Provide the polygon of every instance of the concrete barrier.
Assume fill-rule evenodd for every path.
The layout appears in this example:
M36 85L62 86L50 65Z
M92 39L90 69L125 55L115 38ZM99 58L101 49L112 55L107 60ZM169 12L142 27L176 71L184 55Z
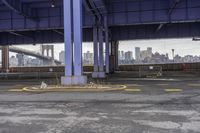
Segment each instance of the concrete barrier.
M133 71L138 72L140 67L145 66L147 67L152 66L161 66L163 71L167 72L168 71L185 71L196 72L200 72L200 63L177 63L173 64L153 64L129 65L120 65L118 70L121 71ZM9 70L10 73L29 72L62 72L60 73L64 72L64 66L46 66L44 67L11 67ZM84 72L92 72L93 70L93 66L84 66L83 68ZM1 68L0 71L2 71Z

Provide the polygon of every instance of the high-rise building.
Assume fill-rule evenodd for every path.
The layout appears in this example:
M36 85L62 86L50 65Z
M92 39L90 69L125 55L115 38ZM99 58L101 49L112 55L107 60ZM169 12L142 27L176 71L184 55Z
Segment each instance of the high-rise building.
M133 52L129 51L127 52L125 52L125 61L128 62L133 60Z
M125 52L123 51L118 51L118 56L119 60L125 60Z
M18 66L24 66L24 54L17 53L19 54L16 55L18 62Z
M125 52L123 51L121 51L121 59L124 60L125 60Z
M91 51L87 51L87 52L83 54L83 63L87 65L89 65L93 64L93 59L94 61L93 55L94 54L89 52Z
M136 61L140 61L140 47L135 47L135 59Z
M40 60L37 58L33 59L31 59L31 61L30 65L33 66L40 66Z
M59 61L64 64L65 64L65 52L63 51L62 50L59 54Z
M152 57L152 47L148 47L147 50L147 55L148 57Z
M12 67L17 67L18 65L18 60L15 56L11 56L9 60L9 65Z

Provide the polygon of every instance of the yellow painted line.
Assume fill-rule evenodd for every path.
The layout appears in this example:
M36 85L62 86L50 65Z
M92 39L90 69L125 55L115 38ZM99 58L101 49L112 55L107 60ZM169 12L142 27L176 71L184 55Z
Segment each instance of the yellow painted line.
M28 90L25 86L23 89L22 87L22 91L28 91Z
M12 89L7 91L11 92L22 92L24 90L20 89Z
M200 84L188 84L188 86L195 87L200 87Z
M165 89L166 92L182 92L184 90L180 89Z
M142 90L140 89L125 89L125 91L132 92L140 92Z

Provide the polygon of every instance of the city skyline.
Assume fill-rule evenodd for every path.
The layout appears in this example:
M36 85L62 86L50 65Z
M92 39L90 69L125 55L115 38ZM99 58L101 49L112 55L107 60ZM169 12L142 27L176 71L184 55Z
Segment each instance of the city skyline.
M166 39L148 40L143 40L125 41L120 41L119 50L122 51L133 51L133 56L135 59L135 50L134 52L135 47L140 47L142 51L143 50L144 50L148 47L152 47L153 49L153 53L158 52L164 54L168 53L169 54L169 58L172 59L172 53L171 49L175 49L175 55L183 56L187 55L191 55L195 56L195 55L199 56L200 54L199 50L200 48L200 42L196 41L192 41L192 39L190 38L188 39ZM55 59L59 60L59 53L64 50L64 44L62 43L57 43L59 44L54 44L55 50ZM20 48L32 50L40 52L40 44L36 44L38 45L16 45L16 47L20 47ZM83 53L89 51L93 53L93 44L91 43L83 43ZM14 53L11 53L10 56L15 55ZM181 45L182 47L179 46ZM1 54L0 56L1 58Z

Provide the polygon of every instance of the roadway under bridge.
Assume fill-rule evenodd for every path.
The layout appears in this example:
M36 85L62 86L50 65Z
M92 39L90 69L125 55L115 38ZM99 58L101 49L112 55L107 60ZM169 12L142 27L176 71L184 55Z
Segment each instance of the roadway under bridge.
M149 39L168 38L191 38L200 36L200 13L200 0L41 0L0 0L0 45L23 44L52 43L64 42L66 55L65 58L66 62L65 69L65 75L62 79L62 84L66 85L77 84L84 84L87 82L87 78L82 74L82 41L90 42L93 41L94 45L94 69L93 78L104 78L106 73L109 73L117 68L117 57L119 40ZM106 42L106 60L103 59L103 43ZM104 70L104 61L106 65Z

